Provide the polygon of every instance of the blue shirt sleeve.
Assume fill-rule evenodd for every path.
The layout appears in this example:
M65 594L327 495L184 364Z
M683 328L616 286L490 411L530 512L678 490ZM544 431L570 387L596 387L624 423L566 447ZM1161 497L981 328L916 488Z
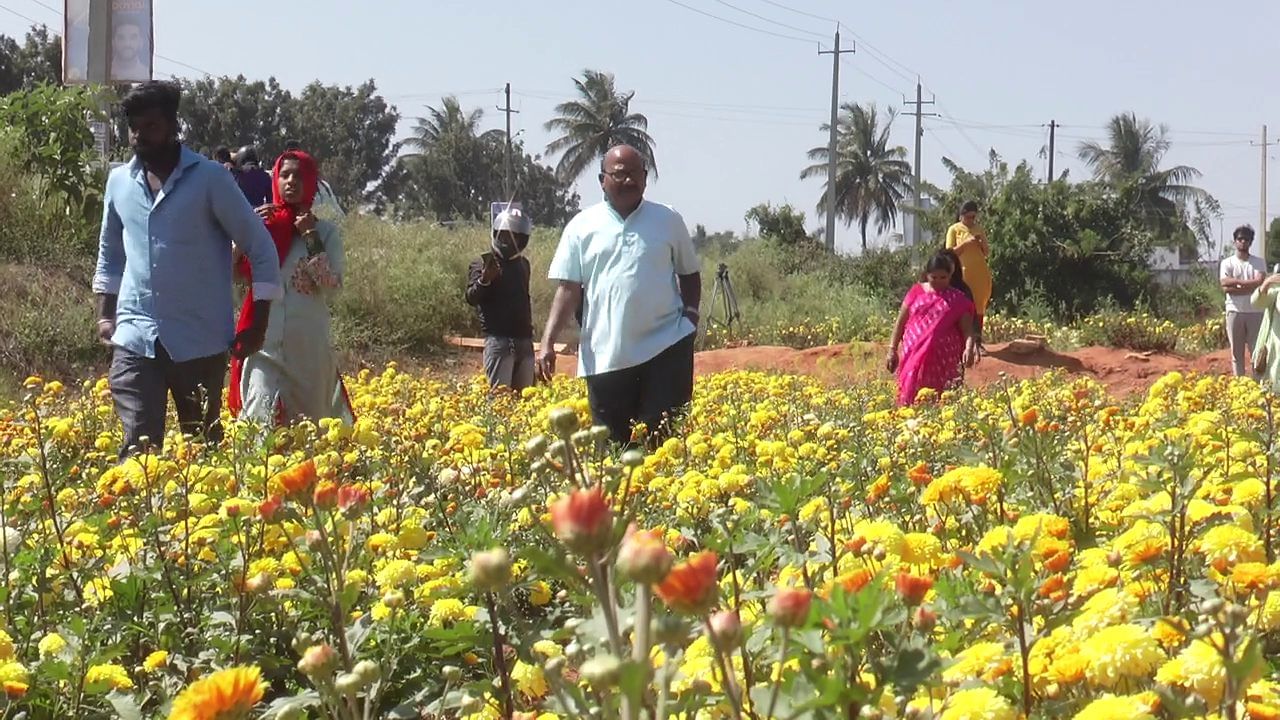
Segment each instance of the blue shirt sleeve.
M236 248L246 256L251 266L255 300L280 300L283 296L283 287L280 276L280 261L273 241L263 221L246 201L239 187L228 173L213 173L210 185L210 203L215 217Z
M103 217L100 232L98 257L92 285L93 291L98 294L118 295L122 283L126 259L123 241L123 224L120 217L114 208L112 185L109 178L103 204Z

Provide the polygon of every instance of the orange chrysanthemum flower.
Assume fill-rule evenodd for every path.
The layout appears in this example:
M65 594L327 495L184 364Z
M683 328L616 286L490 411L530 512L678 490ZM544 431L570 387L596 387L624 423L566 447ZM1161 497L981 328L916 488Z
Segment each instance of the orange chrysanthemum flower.
M713 551L704 551L690 556L688 560L673 567L664 580L654 588L658 596L674 611L683 613L696 614L710 609L717 597L717 573L718 557Z
M227 720L245 717L262 699L265 689L259 667L235 667L215 672L191 684L175 700L168 720Z
M309 489L317 481L317 472L314 461L309 459L304 462L279 473L276 477L286 495L297 495Z

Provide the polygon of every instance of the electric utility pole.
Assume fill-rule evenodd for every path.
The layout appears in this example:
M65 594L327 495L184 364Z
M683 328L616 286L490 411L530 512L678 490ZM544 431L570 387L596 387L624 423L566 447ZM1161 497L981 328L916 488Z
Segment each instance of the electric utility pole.
M829 145L828 177L827 182L826 244L831 251L835 250L836 206L837 208L836 185L838 150L839 61L842 53L855 53L855 48L842 49L838 25L834 37L834 49L830 51L819 50L819 55L831 54L833 58Z
M914 111L907 114L915 116L914 176L912 187L912 211L914 215L912 225L912 236L909 241L913 245L918 245L921 241L921 225L922 217L920 211L921 202L922 160L922 140L924 132L922 121L923 117L938 117L937 113L923 113L923 105L935 105L936 95L929 101L923 101L922 86L918 77L916 92L916 97L915 101L908 101L904 96L903 105L914 105Z
M1049 124L1048 162L1048 182L1051 183L1055 180L1054 168L1055 162L1055 152L1056 130L1057 127L1056 120L1052 120Z
M506 115L506 141L504 171L504 197L508 200L513 199L512 158L512 115L520 112L511 108L511 83L505 83L505 107L496 108Z

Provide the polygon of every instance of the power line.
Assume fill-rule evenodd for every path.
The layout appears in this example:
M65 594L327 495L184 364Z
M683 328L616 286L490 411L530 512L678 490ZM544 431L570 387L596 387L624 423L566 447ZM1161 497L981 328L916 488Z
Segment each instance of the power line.
M159 53L153 53L155 58L201 73L204 75L212 77L215 74L208 71L187 63L166 56Z
M41 0L30 0L34 3L43 7L47 9L51 12L61 17L63 14L63 12L46 3Z
M780 38L801 42L808 44L813 43L813 40L771 31L751 26L713 14L692 6L686 4L677 0L666 0L673 4L704 16L742 28L756 32Z
M787 5L771 0L760 0L763 2L772 6L804 16L832 23L838 23L839 21L833 18L825 17L787 6Z
M35 25L48 26L48 23L37 20L14 9L0 4L0 10L4 10Z
M900 88L895 87L868 72L856 65L851 61L842 58L840 61L854 71L880 85L896 95L902 94Z
M718 3L742 13L777 26L825 39L825 35L820 34L806 29L786 24L742 8L732 4L724 0L714 0Z

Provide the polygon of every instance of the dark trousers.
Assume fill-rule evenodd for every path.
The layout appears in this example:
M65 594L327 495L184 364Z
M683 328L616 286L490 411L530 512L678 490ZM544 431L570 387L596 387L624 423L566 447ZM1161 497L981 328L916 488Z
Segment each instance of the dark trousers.
M614 442L631 444L633 422L643 422L650 434L651 445L657 444L668 434L692 400L695 334L691 334L639 366L586 377L590 409L595 423L607 427Z
M174 362L157 340L154 359L115 347L109 374L109 383L116 410L124 428L124 441L119 454L121 459L141 451L162 448L165 432L168 396L172 394L182 433L216 443L222 439L222 430L219 422L227 361L226 353L180 362Z

